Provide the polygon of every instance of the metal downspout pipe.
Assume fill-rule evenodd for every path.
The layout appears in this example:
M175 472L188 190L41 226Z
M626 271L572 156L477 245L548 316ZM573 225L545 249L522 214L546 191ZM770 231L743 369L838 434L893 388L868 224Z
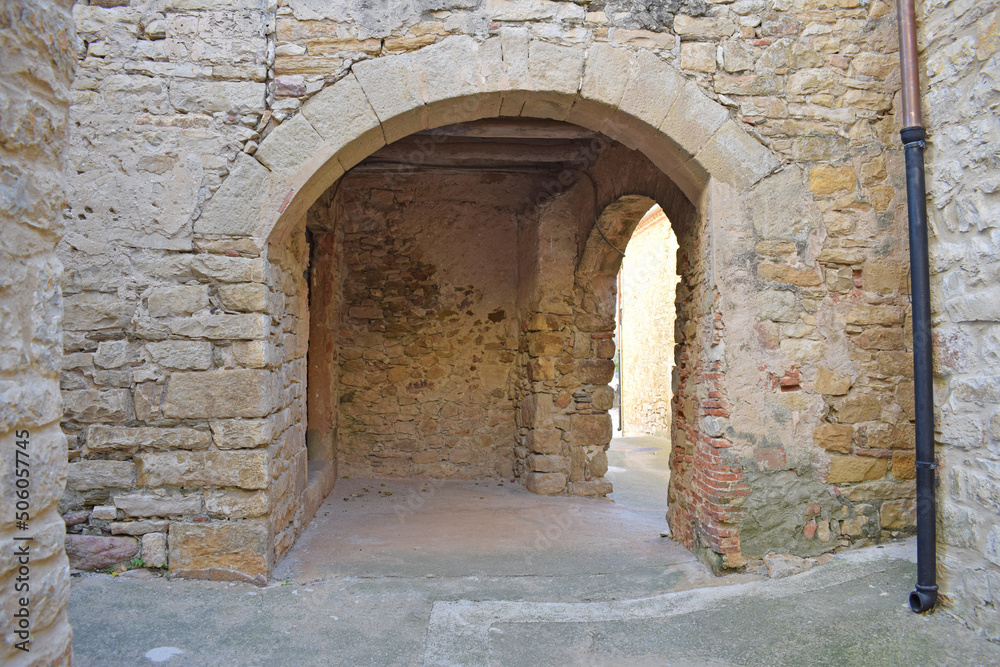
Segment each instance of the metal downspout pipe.
M926 133L921 116L914 0L897 0L900 62L901 66L903 127L900 134L904 149L910 250L911 288L915 398L917 552L917 584L909 599L910 609L916 613L927 612L937 601L936 562L936 522L933 391L928 243L924 165L924 150Z

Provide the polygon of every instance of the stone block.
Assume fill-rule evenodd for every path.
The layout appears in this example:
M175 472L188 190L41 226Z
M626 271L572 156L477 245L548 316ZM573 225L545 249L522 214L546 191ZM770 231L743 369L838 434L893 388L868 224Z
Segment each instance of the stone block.
M886 530L903 530L915 528L916 522L916 503L915 499L903 499L899 500L890 500L883 502L880 511L880 515L881 527Z
M729 17L696 17L679 14L674 18L674 31L679 35L694 38L715 38L732 36L736 30L736 25Z
M425 119L418 113L408 113L419 109L424 104L417 79L412 69L409 54L393 55L358 62L353 65L353 72L373 109L381 123L386 142L390 143L398 139L426 128Z
M894 478L901 479L915 479L915 453L894 452L892 456L892 473Z
M258 283L219 285L218 294L221 304L225 309L243 312L266 312L271 290L265 285Z
M887 459L853 456L832 456L830 464L830 469L826 481L831 484L836 484L860 482L868 480L879 480L884 476L888 468Z
M681 74L671 66L653 54L642 51L637 57L632 67L619 107L622 112L646 123L654 128L659 128L676 97L682 92L685 80Z
M266 488L270 480L270 461L266 450L255 451L195 452L185 451L157 453L142 453L135 456L137 479L140 486L149 487L169 486L182 487L210 486L215 487L235 487L252 490Z
M579 381L584 384L603 386L607 385L614 377L615 367L614 361L610 359L586 359L578 362L576 372Z
M113 506L101 505L93 507L90 516L91 518L103 521L114 521L117 517L117 508Z
M842 376L824 366L820 366L817 370L816 378L814 382L814 388L817 393L829 395L843 395L847 394L852 384L852 379L848 376Z
M335 84L324 89L306 102L302 109L301 113L335 152L362 136L371 134L376 143L367 148L372 153L386 143L378 119L361 86L354 74L350 73Z
M900 308L895 306L881 306L855 305L845 314L845 322L850 325L867 326L883 326L900 325L903 321L903 314Z
M86 292L80 294L68 295L63 298L63 328L68 331L91 331L103 329L120 328L127 325L134 310L134 305L128 301L119 298L117 294Z
M69 464L66 487L68 491L81 492L92 490L111 489L131 489L135 487L136 481L136 465L129 461L82 460Z
M760 293L759 300L761 318L779 322L796 322L799 318L799 310L794 292L789 291L767 290Z
M273 130L264 140L254 154L254 158L278 176L287 176L293 173L314 155L322 142L322 138L302 114L296 114Z
M192 276L204 280L209 280L224 283L237 283L258 282L263 283L270 279L266 260L258 257L254 258L232 257L220 254L203 254L188 256L188 268Z
M136 347L127 340L116 340L114 341L103 341L99 343L97 351L94 355L94 362L97 367L108 369L113 369L128 365L133 364L139 360L138 351Z
M710 42L682 42L681 46L680 61L681 69L707 73L714 73L717 68L717 44Z
M211 435L207 432L178 426L167 428L143 427L136 428L95 425L88 429L86 444L86 451L95 453L132 452L142 449L172 450L176 449L191 450L207 449L211 443Z
M269 445L273 437L273 430L271 421L266 419L235 419L231 421L214 421L210 423L215 444L220 449L252 449Z
M785 283L802 287L816 287L822 283L822 277L813 269L801 269L786 265L761 263L758 267L758 276L761 280Z
M587 461L587 468L591 476L596 477L603 477L606 473L608 469L608 461L606 452L602 449L600 449L592 454Z
M168 541L170 560L170 571L180 576L205 579L246 581L260 585L265 585L272 566L273 552L273 537L264 522L260 520L235 521L200 523L175 522L171 524Z
M595 388L592 397L592 407L596 410L608 410L612 408L614 403L614 390L610 387L606 385Z
M212 81L177 78L172 80L169 85L169 95L171 103L176 110L184 113L229 112L239 114L260 113L265 107L266 85L262 83L249 82Z
M845 424L827 424L829 423L818 426L813 435L813 441L825 450L847 454L851 453L853 436L853 427Z
M628 73L631 67L632 55L627 49L614 47L607 44L598 43L591 46L587 54L581 89L581 96L586 99L602 103L610 108L617 107L621 100L628 82Z
M266 516L270 507L268 495L266 491L246 491L231 489L224 490L209 490L205 492L205 508L209 515L219 517L232 519L247 518L256 518Z
M269 197L271 172L253 157L240 153L230 170L229 174L217 191L205 205L201 216L194 221L194 230L196 234L216 235L249 236L254 234L259 222L262 208Z
M770 150L762 145L732 120L727 120L698 153L694 159L714 178L742 190L748 188L779 168L780 163Z
M577 46L564 46L538 40L530 40L528 47L529 90L559 93L566 95L575 96L579 89L584 66L585 50Z
M206 285L176 285L165 287L156 287L150 291L147 301L149 314L153 317L187 315L208 307L209 301Z
M868 446L877 449L910 449L914 448L915 430L914 424L904 424L896 425L884 424L868 431Z
M117 494L113 499L114 505L125 512L126 516L139 518L150 517L185 516L201 514L203 508L201 495L186 496L166 495L159 495L143 493Z
M546 473L567 473L569 469L569 459L564 456L552 454L545 455L533 454L528 456L527 463L528 469L535 472Z
M613 487L611 481L600 479L602 480L582 481L577 481L571 482L568 486L568 491L571 495L580 496L594 496L603 497L613 492Z
M428 104L457 97L475 95L484 89L484 82L480 74L477 59L477 47L472 37L465 35L454 35L446 38L442 41L425 47L411 54L411 63L424 103Z
M127 521L111 523L110 528L113 535L125 535L140 536L147 533L168 531L169 521L165 520L140 520L138 521Z
M207 370L212 368L212 344L207 341L191 341L167 340L163 341L146 343L145 347L151 358L161 367L174 370Z
M255 340L251 341L235 341L231 347L234 359L241 366L245 368L266 368L280 366L281 362L280 352L271 342L264 340Z
M945 303L945 307L952 320L957 323L962 322L1000 322L1000 291L995 290L985 291L950 299Z
M707 97L696 84L689 81L684 83L682 90L670 106L669 110L659 126L660 131L666 134L683 149L684 158L688 158L697 154L707 142L729 117L727 110L721 105Z
M533 452L537 454L556 454L562 451L562 431L554 428L536 428L529 431L526 440L526 446Z
M206 315L197 317L177 318L168 321L167 325L171 334L191 338L205 338L213 340L250 340L267 338L270 333L271 317L265 314L241 314L239 315Z
M846 166L819 165L810 169L809 174L809 190L815 194L822 195L833 194L840 191L852 191L856 188L857 176L852 166Z
M857 394L842 400L835 408L838 419L841 423L848 424L877 420L881 413L881 405L876 398L868 394Z
M278 401L278 390L271 372L264 370L237 369L217 371L173 373L168 380L163 409L164 416L175 418L210 418L263 417L274 411Z
M540 332L532 332L527 335L529 354L534 357L557 356L562 354L566 347L566 340L564 336L558 333Z
M563 473L552 473L530 472L525 477L525 486L530 492L545 495L559 494L565 490L567 482L567 476Z
M139 552L139 541L131 537L114 537L83 535L66 535L65 542L65 547L70 567L79 570L97 570L107 568L129 560Z
M571 426L569 434L569 444L576 446L603 446L610 442L612 435L612 423L610 415L604 414L595 414L573 415L571 419Z
M151 532L143 535L141 539L140 555L142 559L147 567L156 568L164 567L167 563L167 534L159 532Z

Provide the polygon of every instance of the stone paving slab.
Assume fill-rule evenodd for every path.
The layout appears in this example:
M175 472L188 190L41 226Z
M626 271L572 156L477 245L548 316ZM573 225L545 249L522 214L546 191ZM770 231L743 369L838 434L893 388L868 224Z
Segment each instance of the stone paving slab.
M689 552L657 534L663 513L605 500L533 497L519 488L490 482L451 482L438 485L422 506L399 519L396 509L427 484L418 480L341 480L307 532L280 565L269 585L86 575L74 578L69 610L74 629L75 665L234 665L565 665L875 665L1000 664L1000 647L976 636L944 613L917 617L904 606L915 574L913 541L847 553L804 573L776 580L753 574L714 578ZM522 530L575 510L585 517L550 550L533 549L534 534Z

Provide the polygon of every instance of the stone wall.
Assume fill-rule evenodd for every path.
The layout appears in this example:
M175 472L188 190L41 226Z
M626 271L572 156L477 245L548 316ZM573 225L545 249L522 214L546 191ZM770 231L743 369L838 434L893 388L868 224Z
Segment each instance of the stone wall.
M646 214L630 240L622 265L621 278L622 291L619 297L622 311L619 325L623 431L625 436L654 435L669 437L670 430L672 391L671 387L674 361L674 339L677 241L666 218L658 208Z
M997 274L1000 239L1000 131L997 121L1000 87L1000 2L966 3L942 1L925 4L920 19L925 119L929 137L927 153L928 214L931 233L932 312L934 320L936 429L939 461L939 530L942 590L952 611L994 640L1000 638L1000 529L997 524L1000 493L1000 371L1000 285Z
M670 522L676 536L717 564L735 568L774 549L809 554L878 540L912 527L912 433L900 157L894 141L895 31L887 2L682 3L676 13L640 11L632 4L540 0L402 3L375 10L363 2L151 0L76 6L80 68L72 114L71 229L59 251L66 265L66 362L63 377L72 472L64 509L82 512L79 532L167 536L171 569L196 576L263 578L292 541L333 479L332 453L342 425L329 414L307 429L308 337L313 326L309 303L309 208L348 170L387 142L440 125L502 115L566 120L603 134L615 151L641 155L629 170L613 159L595 163L588 178L549 181L557 195L537 208L536 226L519 234L519 253L531 270L517 285L521 316L515 361L515 472L535 491L605 494L603 447L609 434L605 381L613 350L614 266L592 226L616 201L639 194L661 205L678 229L680 298ZM619 225L612 239L624 244L642 213Z
M0 1L0 50L3 54L3 73L0 77L0 348L0 508L0 636L0 662L11 667L27 665L69 665L71 654L70 629L65 608L71 589L64 546L65 526L56 509L66 481L66 441L58 425L62 409L58 384L62 307L59 281L63 268L54 251L65 226L60 210L64 201L65 136L74 63L72 19L69 0L28 2Z
M340 396L338 463L341 474L361 476L509 477L513 475L515 434L512 376L518 343L518 215L529 203L534 177L528 174L447 173L433 170L401 178L396 173L347 176L338 187L335 217L343 229L343 303L339 318Z

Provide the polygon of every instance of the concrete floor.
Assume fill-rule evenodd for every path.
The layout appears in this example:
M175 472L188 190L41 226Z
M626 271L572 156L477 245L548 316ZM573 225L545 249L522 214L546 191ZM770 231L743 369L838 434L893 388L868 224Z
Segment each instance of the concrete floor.
M265 589L243 584L89 575L75 577L70 605L76 665L398 665L912 665L1000 665L1000 646L981 639L942 613L917 617L904 605L914 577L912 542L851 552L800 575L774 580L752 574L715 578L685 549L663 537L665 500L652 482L664 481L666 452L662 441L617 439L609 453L616 500L534 496L508 481L452 482L408 480L341 480Z

